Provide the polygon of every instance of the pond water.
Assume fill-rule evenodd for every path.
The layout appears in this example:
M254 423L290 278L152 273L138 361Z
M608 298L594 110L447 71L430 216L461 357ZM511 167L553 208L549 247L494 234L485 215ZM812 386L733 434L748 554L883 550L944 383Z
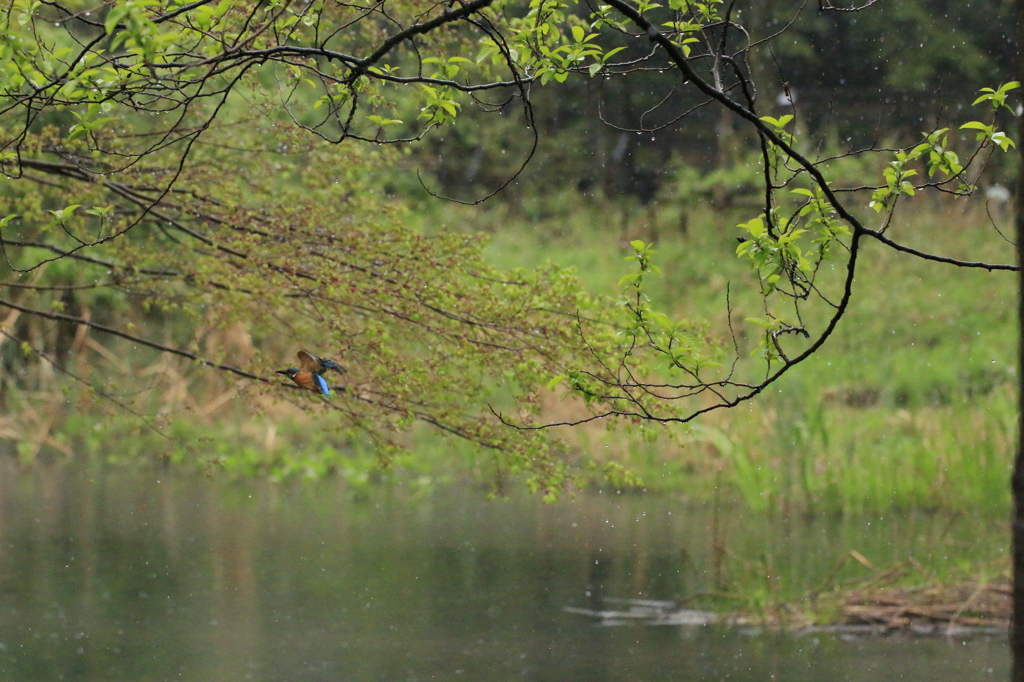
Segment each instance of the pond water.
M759 635L718 627L606 626L562 609L566 606L600 608L605 597L685 600L705 591L782 586L803 590L821 583L851 548L881 566L913 555L924 564L956 560L956 552L994 551L1004 536L983 520L922 514L892 519L794 519L754 517L740 509L696 509L666 497L596 493L548 504L524 495L491 501L477 488L384 488L356 494L335 482L286 486L257 482L237 483L172 475L166 471L53 466L22 471L9 462L0 464L0 680L388 681L441 680L675 681L734 680L840 681L1006 679L1010 661L1005 636L852 638L828 635ZM863 566L847 564L839 575L867 574Z

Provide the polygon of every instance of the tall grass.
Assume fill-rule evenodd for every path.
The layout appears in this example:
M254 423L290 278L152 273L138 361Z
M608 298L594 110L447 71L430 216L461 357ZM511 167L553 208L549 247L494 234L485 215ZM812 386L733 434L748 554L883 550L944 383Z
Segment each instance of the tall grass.
M968 509L996 515L1009 510L1009 479L1015 433L1014 403L1006 391L985 400L985 408L963 402L947 406L908 409L831 407L800 401L774 400L749 418L734 420L725 431L703 425L694 430L706 442L713 442L728 463L728 481L750 508L856 513L882 512L894 509Z

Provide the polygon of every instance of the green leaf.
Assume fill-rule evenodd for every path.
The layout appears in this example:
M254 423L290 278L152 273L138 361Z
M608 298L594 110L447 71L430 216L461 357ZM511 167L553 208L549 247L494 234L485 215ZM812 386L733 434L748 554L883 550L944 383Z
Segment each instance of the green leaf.
M997 132L992 134L991 138L992 142L999 146L1003 151L1007 151L1009 147L1015 147L1015 144L1012 139L1002 132Z
M755 218L745 223L738 224L738 227L747 231L752 237L757 238L764 236L766 233L766 228L762 217Z
M612 56L625 49L625 47L618 47L606 52L605 52L602 58L602 62L606 63Z
M70 217L74 212L80 205L73 204L61 209L48 211L59 221L61 221L66 217Z
M553 390L560 384L567 379L568 379L568 375L559 375L554 377L548 382L546 386L548 390Z
M665 314L655 311L647 312L647 317L660 325L665 329L671 329L674 325L673 321Z
M105 31L108 35L112 33L117 25L128 13L128 8L123 5L115 5L107 14L104 25Z
M397 124L401 124L403 120L395 119L386 119L378 115L371 115L367 116L368 120L382 127Z

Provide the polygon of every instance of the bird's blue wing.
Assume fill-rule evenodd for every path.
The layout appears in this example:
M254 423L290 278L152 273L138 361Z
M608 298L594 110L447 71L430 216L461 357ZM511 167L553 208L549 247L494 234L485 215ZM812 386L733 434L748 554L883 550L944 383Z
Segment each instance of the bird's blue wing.
M318 388L323 395L329 398L331 394L329 386L326 380L321 376L317 374L313 374L313 378Z
M341 374L347 373L347 369L336 362L332 360L324 358L325 359L321 359L321 363L325 371L333 369Z

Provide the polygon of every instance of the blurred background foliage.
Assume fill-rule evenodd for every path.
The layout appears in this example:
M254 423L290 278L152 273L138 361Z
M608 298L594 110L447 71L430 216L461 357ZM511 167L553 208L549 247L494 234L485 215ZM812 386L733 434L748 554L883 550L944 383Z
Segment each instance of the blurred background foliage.
M1006 0L985 0L968 4L935 0L912 0L881 11L821 13L788 0L771 1L737 5L736 21L748 28L753 42L786 31L766 49L752 50L750 59L762 115L797 114L798 131L808 147L826 154L878 146L909 145L971 104L981 83L1003 83L1013 79L1013 3ZM677 121L672 119L703 101L693 89L678 88L672 71L650 69L624 77L577 79L532 88L540 144L531 171L502 193L502 200L513 205L574 186L583 195L630 197L645 205L657 199L660 190L680 180L704 198L720 204L737 201L742 182L728 172L750 162L743 150L758 150L728 115L712 107L700 107ZM432 170L445 195L467 198L482 197L513 174L532 143L513 104L496 117L465 106L460 123L426 139L416 152L417 161ZM638 59L642 53L629 42L620 57ZM844 178L863 180L866 168L853 166ZM653 133L645 132L670 122L671 126ZM783 83L795 102L795 112L789 102ZM1003 111L1003 124L1011 118Z

